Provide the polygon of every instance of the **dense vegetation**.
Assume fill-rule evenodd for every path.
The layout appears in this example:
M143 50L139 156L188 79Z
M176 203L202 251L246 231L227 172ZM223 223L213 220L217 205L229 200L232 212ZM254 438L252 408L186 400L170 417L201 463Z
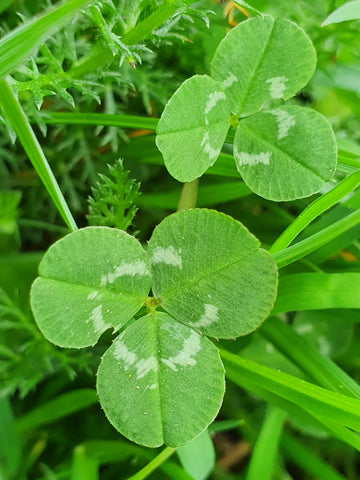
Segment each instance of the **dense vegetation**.
M104 0L32 1L2 0L0 10L0 480L96 480L162 478L206 480L355 479L359 477L360 423L359 350L360 266L360 145L360 80L359 1L276 1Z

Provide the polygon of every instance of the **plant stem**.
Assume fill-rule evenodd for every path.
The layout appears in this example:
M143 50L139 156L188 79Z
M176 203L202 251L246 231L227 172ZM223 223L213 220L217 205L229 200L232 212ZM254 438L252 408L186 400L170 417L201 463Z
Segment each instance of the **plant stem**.
M18 137L23 147L60 214L71 231L77 230L77 226L58 184L39 143L23 110L12 90L5 79L0 81L0 105L6 118L12 126Z
M196 179L191 182L184 183L181 194L177 209L177 211L194 208L196 207L196 203L198 190L199 179Z
M148 476L165 461L177 450L175 448L167 447L165 449L143 468L134 475L128 478L128 480L142 480Z

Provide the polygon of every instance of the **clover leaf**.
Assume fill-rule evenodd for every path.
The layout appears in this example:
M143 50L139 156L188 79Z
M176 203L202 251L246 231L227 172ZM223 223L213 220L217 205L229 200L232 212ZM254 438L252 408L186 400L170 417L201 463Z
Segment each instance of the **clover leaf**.
M214 419L221 405L224 389L224 369L216 346L204 336L229 338L250 333L262 323L273 308L277 285L277 270L271 255L260 247L259 242L237 221L219 212L203 209L193 209L175 213L161 222L154 231L146 252L138 241L123 231L104 227L88 227L67 235L49 248L39 266L39 275L31 289L31 304L37 324L47 339L62 347L82 347L94 345L104 331L112 328L114 332L121 331L103 357L98 370L97 386L100 402L109 420L117 430L133 441L150 447L182 445L201 433ZM144 304L150 312L146 316L130 321ZM151 285L154 297L148 297Z
M304 87L314 73L316 62L315 50L306 33L291 21L264 16L249 19L241 23L227 34L216 50L211 65L211 76L194 76L183 83L166 105L158 125L156 143L164 157L165 165L172 176L182 182L189 182L201 176L216 160L220 152L230 125L235 126L234 155L237 168L244 181L255 193L270 200L283 201L309 196L319 191L334 174L336 165L336 142L330 125L324 117L306 108L278 105L280 99L287 100ZM267 110L258 112L265 105Z

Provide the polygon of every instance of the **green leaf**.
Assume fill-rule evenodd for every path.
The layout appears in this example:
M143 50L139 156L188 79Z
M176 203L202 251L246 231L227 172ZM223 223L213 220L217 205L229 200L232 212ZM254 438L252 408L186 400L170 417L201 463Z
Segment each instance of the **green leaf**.
M242 224L228 216L212 210L195 209L180 211L166 218L155 229L149 243L148 251L153 274L153 292L163 308L177 320L207 335L218 338L231 338L247 334L256 329L267 316L275 299L277 280L277 273L272 259L267 251L259 248L259 242Z
M297 405L322 420L332 423L337 423L353 430L360 431L360 400L328 390L288 374L267 367L243 358L221 349L221 355L224 361L227 376L232 379L237 383L237 377L239 377L241 386L241 379L247 380L261 386L261 388L273 393Z
M314 72L316 64L316 53L311 41L302 29L290 21L281 19L274 19L270 16L249 18L230 31L217 48L211 66L211 74L214 79L220 81L225 91L233 113L237 115L251 114L257 112L267 100L282 98L286 100L292 97L307 84Z
M194 480L206 480L215 467L215 450L208 430L205 430L203 433L187 444L177 449L177 453L182 465L186 472L188 472Z
M90 389L78 389L65 393L46 403L38 406L20 418L16 422L16 427L19 432L27 432L56 421L66 417L85 408L92 406L98 402L96 392Z
M294 319L293 326L294 330L305 340L306 340L324 356L335 357L346 350L350 343L353 335L354 327L353 323L359 320L359 314L358 310L335 310L312 310L299 312Z
M82 347L94 345L103 332L112 327L117 330L129 320L142 306L149 292L151 279L146 253L136 239L120 230L103 227L89 227L71 233L51 246L40 263L39 272L40 276L34 282L31 292L31 304L38 326L46 338L55 344L65 347Z
M219 410L224 392L224 372L218 351L210 341L193 330L177 322L165 313L156 312L140 319L130 325L115 340L103 357L98 371L97 386L101 404L109 420L121 433L134 442L150 447L158 447L164 443L173 447L181 445L189 441L200 433L212 422Z
M313 451L300 442L293 436L285 432L283 432L281 440L281 447L286 457L290 458L296 465L300 467L311 476L319 480L346 480L346 478L334 470L330 464L324 462L322 459L315 455Z
M22 463L22 456L20 439L16 430L15 425L12 408L9 400L7 397L0 398L0 422L1 426L0 433L0 479L15 479Z
M74 15L83 7L91 1L87 0L70 0L55 8L51 8L48 12L41 16L23 24L3 37L0 41L0 79L11 73L25 61L43 41L74 19Z
M174 94L166 105L157 127L156 143L164 158L166 168L173 177L182 182L189 182L199 177L216 161L225 140L230 124L230 114L224 91L219 84L207 76L200 76L196 75L185 81Z
M280 312L284 312L300 310L314 310L334 308L360 308L360 273L300 273L284 276L280 278L278 296L272 314Z
M267 414L253 450L249 466L246 477L246 480L272 480L278 455L279 444L284 422L286 417L286 412L277 408L268 408Z
M257 194L268 199L278 201L285 201L309 196L319 191L327 180L333 176L336 166L336 141L329 122L320 114L312 110L296 106L282 106L275 109L259 113L240 121L234 138L234 155L237 168L247 185Z
M346 3L338 8L328 16L322 24L324 26L345 21L352 20L360 18L360 0L355 0Z

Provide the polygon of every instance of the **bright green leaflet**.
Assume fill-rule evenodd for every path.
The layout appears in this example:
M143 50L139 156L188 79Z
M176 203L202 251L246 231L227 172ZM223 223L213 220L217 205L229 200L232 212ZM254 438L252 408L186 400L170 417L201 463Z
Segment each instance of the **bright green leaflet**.
M283 106L259 113L240 121L234 138L234 155L237 168L247 185L256 193L265 198L276 201L283 201L306 197L319 191L327 180L331 178L335 172L337 151L335 138L329 122L320 114L312 110L296 106Z
M219 410L224 392L224 371L217 348L207 339L188 327L177 322L165 313L156 312L138 320L127 328L119 335L103 357L98 372L97 387L102 406L109 420L123 435L136 442L149 447L157 447L165 443L170 446L176 446L186 443L201 432L212 422Z
M206 480L214 469L216 457L215 449L208 430L205 430L203 433L187 444L178 448L177 453L181 463L186 472L188 472L194 480Z
M184 82L170 99L164 110L157 127L156 144L163 155L166 167L173 177L182 182L189 182L201 176L216 160L224 143L229 126L230 113L225 94L220 84L205 75L192 77Z
M217 48L211 66L211 77L220 82L224 88L230 104L232 113L239 115L251 114L257 112L263 105L265 101L282 98L286 100L293 96L308 83L315 70L316 60L316 53L311 41L302 29L290 21L281 19L275 19L270 16L252 18L241 23L235 28L231 30Z
M341 6L329 15L326 19L322 24L322 26L330 25L331 24L338 23L350 20L359 19L360 17L360 0L354 0L349 2L348 2Z
M82 347L94 345L104 331L112 327L117 330L122 326L140 309L148 295L151 279L146 253L136 239L122 231L105 227L88 227L68 235L51 246L40 263L39 272L40 276L34 282L31 292L31 304L38 326L46 338L54 343L63 347Z
M249 333L257 328L267 317L275 299L277 282L277 272L272 258L268 252L260 248L258 240L241 224L230 217L221 213L204 209L182 210L166 218L155 229L149 242L148 251L153 277L153 293L165 310L179 321L206 335L218 338L232 338Z

